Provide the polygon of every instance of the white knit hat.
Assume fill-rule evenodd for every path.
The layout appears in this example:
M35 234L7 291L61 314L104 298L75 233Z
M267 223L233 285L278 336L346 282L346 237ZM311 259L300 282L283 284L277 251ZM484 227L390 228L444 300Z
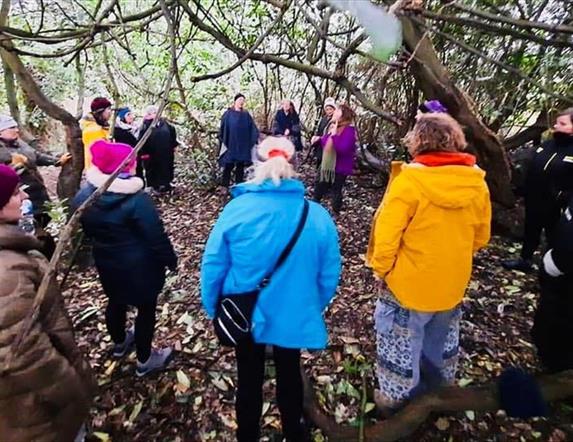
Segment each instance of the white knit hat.
M0 131L11 128L18 127L18 124L15 119L10 116L4 115L0 115Z
M336 101L333 97L329 97L325 99L324 104L324 108L328 106L330 106L334 108L335 109L337 108Z
M159 109L158 106L154 105L150 105L146 107L144 111L144 119L149 120L149 119L153 119L157 113Z
M267 136L260 144L257 150L258 155L261 160L265 161L272 157L276 155L284 156L288 160L290 160L294 154L295 148L292 142L286 137Z

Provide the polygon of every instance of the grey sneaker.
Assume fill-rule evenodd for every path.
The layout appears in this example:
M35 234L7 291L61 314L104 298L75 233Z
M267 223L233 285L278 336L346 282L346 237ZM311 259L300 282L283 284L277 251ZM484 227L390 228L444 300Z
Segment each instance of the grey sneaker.
M121 358L132 351L134 347L135 337L133 328L131 328L126 331L126 334L124 342L120 344L114 344L113 348L113 352L112 354L114 358Z
M160 370L165 368L169 362L173 351L172 347L167 347L157 350L152 350L150 356L146 362L142 364L138 359L137 363L136 374L139 378L140 377L144 376L154 371Z

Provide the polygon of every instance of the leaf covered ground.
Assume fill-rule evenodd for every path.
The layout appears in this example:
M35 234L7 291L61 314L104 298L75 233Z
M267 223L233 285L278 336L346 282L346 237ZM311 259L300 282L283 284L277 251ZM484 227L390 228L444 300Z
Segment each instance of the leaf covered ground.
M135 356L116 362L110 356L110 340L105 329L103 313L106 301L93 268L80 270L76 267L68 280L65 295L79 343L96 373L100 389L90 416L91 430L90 440L137 441L232 441L235 427L234 398L235 366L232 352L218 346L209 322L201 309L199 290L199 267L204 243L225 199L213 190L194 186L190 175L181 166L176 189L171 195L157 199L164 222L180 258L179 274L170 275L159 303L155 345L173 345L178 353L167 370L148 378L140 379L134 376ZM306 370L312 376L321 405L340 422L357 424L363 389L374 385L375 338L372 317L376 296L373 280L363 261L373 214L381 198L383 189L370 174L353 177L346 191L344 211L337 219L344 261L342 278L338 293L326 316L331 338L328 350L303 354ZM538 290L535 277L516 272L504 272L497 263L515 251L515 245L495 237L490 246L476 257L474 275L465 298L461 337L462 354L458 376L460 386L480 384L494 379L503 369L513 365L524 367L533 372L540 371L529 336ZM552 404L552 417L548 419L518 420L508 419L502 411L495 414L470 412L432 417L411 439L423 441L486 441L573 440L573 408L566 403ZM263 440L279 440L280 421L274 398L273 367L268 363L263 422ZM312 167L303 165L303 178L310 188L313 177ZM315 441L324 441L320 431L314 431ZM366 411L374 406L368 401Z

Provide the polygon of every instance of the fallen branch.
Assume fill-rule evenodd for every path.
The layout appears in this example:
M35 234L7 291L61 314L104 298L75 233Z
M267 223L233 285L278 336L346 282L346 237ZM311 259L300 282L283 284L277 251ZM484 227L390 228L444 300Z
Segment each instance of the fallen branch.
M390 418L364 427L364 441L373 442L391 442L410 435L434 413L449 413L470 410L486 412L494 412L500 409L497 390L497 384L493 383L482 386L468 388L454 387L445 387L430 394L419 397L411 402L399 412ZM347 442L356 442L360 440L360 435L357 427L336 423L335 419L322 411L317 401L311 381L303 369L304 401L304 407L306 415L317 427L321 429L330 442L342 441ZM567 398L573 396L573 369L556 374L541 376L537 380L546 403Z

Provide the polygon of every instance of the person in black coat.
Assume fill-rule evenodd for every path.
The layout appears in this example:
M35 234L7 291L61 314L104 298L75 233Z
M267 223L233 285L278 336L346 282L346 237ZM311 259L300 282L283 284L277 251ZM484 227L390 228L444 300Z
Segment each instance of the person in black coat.
M175 128L163 119L160 119L152 130L151 134L140 151L141 158L145 161L145 174L146 184L158 192L167 192L173 189L171 183L174 178L174 169L175 149L178 145L177 137ZM143 124L139 132L139 138L143 136L155 117L158 110L157 106L147 106Z
M155 326L155 314L158 296L164 286L166 269L176 270L177 258L154 205L149 195L142 191L143 183L141 179L130 174L136 161L132 161L99 199L82 214L81 221L86 236L92 241L95 264L105 293L109 299L106 311L106 325L114 343L113 352L114 357L122 357L130 351L135 343L137 354L137 375L141 376L165 366L173 350L168 347L158 350L152 350L152 342ZM73 207L79 207L98 187L102 185L132 151L128 145L98 140L90 147L93 158L93 166L86 173L87 185L75 196ZM128 306L135 306L138 310L134 332L125 329Z
M571 198L553 235L554 246L545 253L540 271L540 279L541 295L534 318L534 324L532 330L532 336L542 362L548 371L552 372L573 369L573 345L570 339L573 333L573 198Z
M272 128L272 134L275 135L288 137L295 147L295 151L299 152L303 150L302 137L302 131L300 119L292 101L288 100L283 100L281 104L281 109L278 110L274 118Z
M126 144L132 147L135 147L137 143L136 129L134 125L134 121L135 117L129 107L123 107L117 110L117 114L116 123L114 128L113 139L118 143Z
M521 254L518 259L509 260L502 263L505 268L526 271L530 271L532 267L532 257L539 245L542 231L544 231L550 249L554 244L553 233L573 186L573 107L558 115L554 128L554 133L552 138L536 149L528 169L525 181L525 230Z

